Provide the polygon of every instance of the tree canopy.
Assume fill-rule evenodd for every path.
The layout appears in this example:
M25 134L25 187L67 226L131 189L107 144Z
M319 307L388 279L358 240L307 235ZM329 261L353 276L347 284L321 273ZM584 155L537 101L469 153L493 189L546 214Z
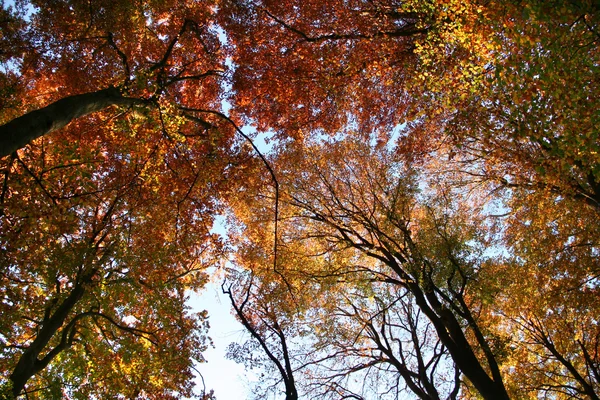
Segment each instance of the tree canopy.
M209 343L207 313L189 309L188 294L219 278L236 316L248 333L248 341L230 344L228 357L264 373L255 398L392 399L596 399L600 398L600 226L600 153L598 98L600 58L600 8L594 1L366 0L339 1L193 0L82 1L18 0L0 6L0 398L215 398L209 388L194 388L196 367ZM257 134L268 134L272 145L268 152L253 142ZM225 216L227 236L214 234L216 216Z

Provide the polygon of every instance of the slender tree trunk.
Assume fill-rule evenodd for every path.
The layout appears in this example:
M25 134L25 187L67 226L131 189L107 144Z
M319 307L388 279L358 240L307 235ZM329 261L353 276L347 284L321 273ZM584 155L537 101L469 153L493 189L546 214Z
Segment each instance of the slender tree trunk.
M25 146L33 140L53 131L64 127L74 119L102 110L113 105L123 105L127 106L144 103L146 101L138 99L123 97L117 88L111 87L98 91L66 97L37 110L32 111L5 124L0 127L0 157L4 157Z
M21 356L10 376L12 384L12 392L15 398L19 395L30 378L45 368L54 357L67 347L66 337L64 334L60 343L52 349L41 359L38 358L49 342L56 334L65 322L69 314L85 293L85 287L81 282L76 284L67 298L62 302L53 315L44 319L41 328L33 341L25 350Z

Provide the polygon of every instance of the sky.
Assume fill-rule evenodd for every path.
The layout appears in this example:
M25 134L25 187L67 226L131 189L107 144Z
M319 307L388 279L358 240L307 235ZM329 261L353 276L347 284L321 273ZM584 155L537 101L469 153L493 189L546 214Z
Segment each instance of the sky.
M201 294L191 294L189 304L195 311L208 310L210 327L209 334L215 346L202 353L208 362L196 367L203 376L207 391L213 389L218 400L241 399L250 398L252 374L246 372L244 367L225 357L227 345L232 342L241 342L248 339L243 326L237 321L231 313L231 308L227 297L222 294L219 283L209 283ZM197 387L202 390L202 382L198 379Z

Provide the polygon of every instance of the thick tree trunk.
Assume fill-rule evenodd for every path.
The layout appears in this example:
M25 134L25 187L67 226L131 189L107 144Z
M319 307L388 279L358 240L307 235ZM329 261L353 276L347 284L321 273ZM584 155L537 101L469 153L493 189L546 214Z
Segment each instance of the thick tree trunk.
M454 361L464 375L468 378L484 399L489 400L510 400L503 383L501 376L497 376L497 381L492 377L490 377L475 354L471 345L468 341L462 328L455 315L450 310L445 308L433 292L425 292L418 288L418 294L412 291L419 306L430 319L434 326L442 342L448 349Z
M32 111L5 124L0 127L0 157L4 157L25 146L33 140L53 131L64 127L74 119L102 110L113 105L123 105L127 106L146 102L143 100L123 97L117 88L111 87L98 91L65 97L43 108Z
M425 290L405 272L392 254L388 253L386 257L386 262L398 275L406 283L404 287L412 293L419 308L428 318L434 326L440 340L448 350L457 367L471 382L475 388L485 400L510 400L500 376L496 376L497 380L490 377L475 354L471 345L467 339L461 325L454 314L441 303L434 292ZM429 282L433 286L434 282Z

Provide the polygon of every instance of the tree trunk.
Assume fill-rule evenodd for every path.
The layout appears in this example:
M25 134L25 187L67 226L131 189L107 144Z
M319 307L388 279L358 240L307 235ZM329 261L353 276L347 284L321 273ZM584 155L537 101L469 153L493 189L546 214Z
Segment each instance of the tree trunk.
M406 286L414 294L416 303L429 319L432 323L441 341L446 347L450 353L454 362L461 371L471 382L475 388L485 400L510 400L501 378L497 381L491 378L481 364L464 334L462 327L454 315L450 310L444 308L433 292L423 290L416 284L411 284Z
M53 131L64 127L74 119L102 110L113 105L122 105L129 106L146 102L139 99L123 97L117 88L110 87L98 91L66 97L37 110L32 111L5 124L0 127L0 157L4 157L25 146L33 140Z
M69 314L85 293L85 286L80 282L75 285L69 295L60 305L53 315L44 319L40 330L33 341L24 351L11 374L9 378L12 383L12 393L15 398L20 394L29 379L46 367L55 356L67 347L64 336L62 341L45 356L40 361L39 357L47 345L63 325Z

